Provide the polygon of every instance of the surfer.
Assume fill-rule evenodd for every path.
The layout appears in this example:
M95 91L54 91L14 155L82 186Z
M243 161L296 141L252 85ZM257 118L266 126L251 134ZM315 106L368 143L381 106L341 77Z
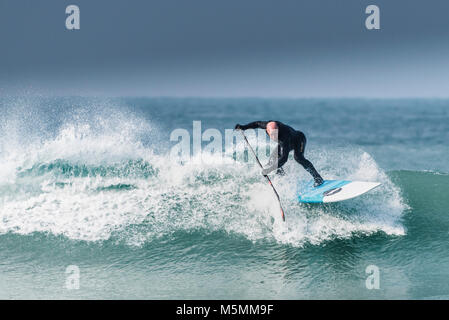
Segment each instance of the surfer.
M265 176L277 168L279 173L283 174L282 166L287 162L290 151L294 149L294 159L300 164L311 174L315 181L314 187L317 187L323 183L323 179L316 170L311 162L304 157L304 151L306 143L306 137L301 131L295 130L289 126L282 123L282 122L270 120L271 121L257 121L244 125L236 124L235 129L237 130L258 129L256 128L265 129L271 140L278 142L277 150L274 151L271 155L268 162L267 167L262 170L262 174Z

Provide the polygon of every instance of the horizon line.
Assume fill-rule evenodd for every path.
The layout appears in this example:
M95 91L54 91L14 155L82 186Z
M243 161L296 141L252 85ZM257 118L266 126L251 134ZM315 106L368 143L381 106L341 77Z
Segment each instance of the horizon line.
M69 94L65 95L59 94L46 94L42 93L36 94L27 93L22 95L18 94L4 94L0 95L0 98L23 98L30 97L53 98L66 98L70 97L83 98L103 98L107 99L132 98L161 99L221 99L247 99L270 100L328 100L332 99L337 100L449 100L449 96L368 96L262 96L248 95L236 96L232 95L228 96L218 95L205 96L197 95L128 95L110 95L100 94L96 95L92 94Z

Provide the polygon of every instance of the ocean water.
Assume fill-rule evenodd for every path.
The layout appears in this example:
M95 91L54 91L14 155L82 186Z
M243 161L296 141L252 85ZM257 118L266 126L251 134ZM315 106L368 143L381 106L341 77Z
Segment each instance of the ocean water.
M449 100L289 99L97 98L64 97L1 97L0 102L0 299L377 299L447 299L449 294ZM198 162L198 153L183 162L174 161L169 152L176 143L169 139L174 129L184 129L192 133L193 121L201 121L201 130L216 129L223 133L237 123L275 118L303 131L308 139L306 154L324 178L354 179L383 182L381 186L358 198L335 204L315 205L298 204L295 199L296 184L311 177L291 158L285 166L286 176L272 176L286 212L286 223L282 222L276 200L251 156L208 155ZM366 272L368 266L378 267L379 289L367 289L366 280L374 275ZM76 273L71 265L79 271L78 287L67 283ZM254 139L250 141L263 149L268 143ZM237 150L244 150L243 141L236 139Z

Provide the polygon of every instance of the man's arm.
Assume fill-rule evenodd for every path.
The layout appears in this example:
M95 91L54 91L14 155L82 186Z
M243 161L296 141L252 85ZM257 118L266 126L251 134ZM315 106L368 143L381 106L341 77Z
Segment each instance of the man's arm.
M245 130L250 129L255 129L259 128L262 129L266 129L266 128L268 121L254 121L256 122L252 122L245 125L236 124L235 129Z

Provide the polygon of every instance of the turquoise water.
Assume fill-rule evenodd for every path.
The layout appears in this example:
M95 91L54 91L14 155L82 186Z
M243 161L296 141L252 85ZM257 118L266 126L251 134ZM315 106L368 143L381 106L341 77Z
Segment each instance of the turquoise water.
M103 99L67 97L61 98L0 98L0 298L101 299L382 299L447 299L449 295L449 192L449 100L277 99L215 99L125 98ZM210 155L206 164L193 161L173 162L169 155L171 147L170 133L178 127L192 132L192 121L201 120L202 131L213 127L222 132L238 124L255 120L277 119L303 131L308 137L306 155L326 179L355 179L382 182L382 186L358 198L335 204L317 205L298 204L294 198L297 181L311 178L292 160L285 165L286 175L272 177L285 208L287 222L281 221L276 199L262 178L253 158L237 157L236 162ZM379 267L380 289L367 290L365 283L369 264ZM68 290L66 268L71 265L79 267L79 289ZM243 150L243 142L237 139L237 150ZM266 144L249 139L261 148Z

